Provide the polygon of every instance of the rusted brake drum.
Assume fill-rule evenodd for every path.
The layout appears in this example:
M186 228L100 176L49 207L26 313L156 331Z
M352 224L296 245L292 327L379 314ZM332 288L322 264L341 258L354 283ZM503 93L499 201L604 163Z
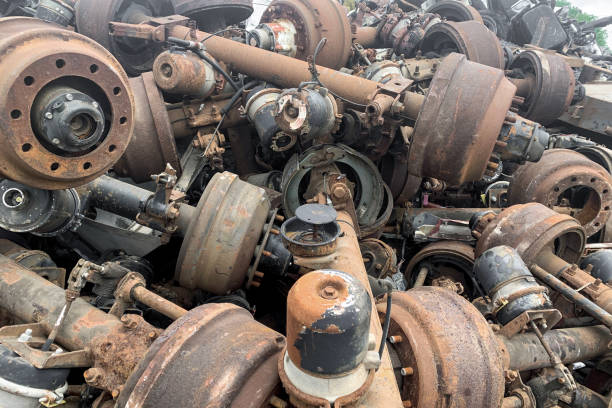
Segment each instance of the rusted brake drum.
M457 185L465 182L478 180L483 176L514 95L516 88L504 76L504 71L471 62L463 55L452 53L443 60L431 84L427 97L416 122L408 159L408 172L415 176L436 178Z
M454 52L466 55L468 60L496 68L504 69L505 64L504 53L500 43L496 36L483 24L477 21L470 21L458 22L449 21L436 24L427 31L421 44L421 50L425 55L429 52L435 52L443 56L449 53Z
M0 71L6 73L0 79L0 148L1 176L41 189L62 189L85 184L107 171L121 156L129 144L133 131L134 102L125 72L108 51L88 38L34 19L15 17L0 21Z
M585 229L588 237L595 234L605 225L610 216L610 208L612 204L612 176L601 166L579 153L563 149L546 150L539 162L523 164L514 174L508 190L508 201L509 205L531 202L538 202L558 212L563 212L577 219Z
M497 246L506 245L516 249L526 265L531 266L541 252L545 249L551 248L556 255L569 263L576 263L580 258L583 252L586 240L585 231L576 219L564 214L560 214L539 203L528 203L509 207L490 220L483 230L476 246L475 254L476 258L489 249Z
M431 282L434 278L444 277L460 283L465 287L470 287L473 285L468 280L468 276L472 271L475 259L474 254L474 248L466 242L454 241L437 241L429 244L412 257L412 258L403 272L410 288L416 279L419 272L422 267L428 268L427 280L424 282Z
M518 76L520 80L514 79L510 80L518 86L518 95L526 99L518 113L529 119L546 125L558 118L566 111L570 104L574 95L575 79L572 69L563 58L557 55L534 50L530 50L522 53L514 59L510 67L513 76Z
M280 354L286 343L282 335L255 321L247 310L226 303L204 305L194 309L171 325L151 346L141 362L129 378L117 403L117 407L136 407L146 408L169 407L195 408L204 407L268 407L270 398L280 384L277 367Z
M270 207L270 203L263 189L242 181L234 173L218 173L211 179L199 201L194 218L186 232L177 263L175 277L181 286L192 289L198 288L220 295L239 288L244 284L257 245L264 228Z
M151 180L151 175L162 173L168 163L176 170L179 177L181 173L181 166L173 131L166 107L159 89L156 85L152 73L148 72L138 77L130 78L129 82L134 94L135 102L134 133L130 144L121 158L113 168L119 176L128 177L139 183Z
M483 20L478 10L473 7L457 1L450 0L439 2L428 9L426 12L437 14L446 20L455 22L476 21L482 24Z
M145 40L117 38L110 35L109 22L119 22L137 24L149 21L152 17L169 16L175 13L170 0L107 0L103 1L95 0L79 0L75 9L76 28L78 32L94 40L103 46L115 56L130 75L136 75L150 70L154 59L161 50L161 46L155 46Z
M479 408L500 407L504 392L503 357L494 334L483 316L466 300L447 289L432 287L420 287L404 292L393 292L389 337L394 340L393 344L388 344L394 366L399 371L400 389L403 401L409 401L412 407L439 407L443 406ZM382 302L378 307L379 315L383 318L386 307Z
M301 0L297 1L281 0L276 0L271 3L262 16L260 23L268 23L278 20L286 20L292 23L296 30L297 51L294 57L301 60L313 55L316 48L323 37L327 38L327 42L320 50L316 58L316 64L333 69L339 69L345 65L351 53L352 34L346 12L342 5L334 0Z

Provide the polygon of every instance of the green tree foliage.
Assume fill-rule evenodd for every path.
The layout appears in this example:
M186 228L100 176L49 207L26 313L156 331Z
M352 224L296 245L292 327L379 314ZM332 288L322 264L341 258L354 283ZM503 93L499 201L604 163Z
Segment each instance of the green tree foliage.
M582 12L582 10L577 7L573 6L569 1L565 0L557 0L556 6L559 7L569 6L569 17L575 19L579 22L589 22L596 19L597 17L593 15ZM603 48L608 48L608 33L604 30L600 28L595 29L596 36L596 40L598 45Z

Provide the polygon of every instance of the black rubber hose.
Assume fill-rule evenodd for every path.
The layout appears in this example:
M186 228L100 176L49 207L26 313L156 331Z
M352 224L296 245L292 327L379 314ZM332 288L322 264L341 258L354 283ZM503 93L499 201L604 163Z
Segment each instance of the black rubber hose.
M223 76L234 89L234 90L239 91L238 85L236 84L228 73L214 60L210 58L201 50L198 50L194 52L196 52L198 56L208 63Z
M393 287L389 282L388 286L387 299L387 305L385 318L383 326L383 331L381 341L378 352L381 359L384 351L384 349L388 335L391 317L392 297L392 293Z
M243 91L250 89L252 87L260 82L261 81L255 80L253 80L244 85L234 93L234 94L228 103L224 108L222 108L221 112L224 116L227 112L229 112L241 95Z

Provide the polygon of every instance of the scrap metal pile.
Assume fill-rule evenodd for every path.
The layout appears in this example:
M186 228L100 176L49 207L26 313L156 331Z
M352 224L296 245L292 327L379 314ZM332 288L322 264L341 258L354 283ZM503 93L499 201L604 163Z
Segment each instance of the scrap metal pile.
M360 0L351 12L335 0L273 0L256 26L243 24L253 11L251 0L0 0L0 407L141 408L182 407L466 407L609 407L612 390L612 150L612 85L609 58L594 51L594 30L611 19L581 25L546 2L491 0L488 8L480 1Z

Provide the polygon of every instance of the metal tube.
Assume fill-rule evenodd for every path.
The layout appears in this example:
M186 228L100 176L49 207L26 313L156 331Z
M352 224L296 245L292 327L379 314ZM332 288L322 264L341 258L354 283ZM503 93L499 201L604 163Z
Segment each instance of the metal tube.
M542 281L552 288L560 293L578 306L591 316L600 321L612 330L612 315L602 308L600 307L590 300L537 265L533 265L530 269L534 276Z
M501 408L522 408L524 407L523 402L521 398L517 396L508 396L510 397L505 397L502 402Z
M95 207L129 219L135 220L137 215L141 212L142 208L147 201L154 193L150 191L105 175L84 186L79 194L86 196L89 204ZM195 214L195 207L184 204L180 204L180 208L179 215L176 221L178 227L177 234L183 236Z
M525 78L514 78L508 77L507 79L517 87L516 95L526 98L530 95L531 91L535 89L535 78L532 76L528 76Z
M135 286L131 293L131 297L135 300L140 302L150 307L160 313L174 320L176 320L184 315L189 311L150 291L142 286Z
M4 309L11 315L24 322L38 322L43 325L47 332L51 332L56 321L65 305L65 293L62 289L4 256L0 255L0 308ZM57 334L56 340L61 345L71 350L81 350L91 343L94 339L109 335L114 332L120 331L122 324L118 318L103 312L81 299L76 299L72 304L70 310Z
M609 351L608 345L612 339L610 332L604 325L587 327L551 330L543 334L544 339L554 353L559 356L564 364L593 359L604 354ZM509 339L502 336L497 337L503 346L509 362L509 370L523 371L549 367L551 364L549 356L535 333L524 333L516 335Z
M141 211L141 207L154 193L150 191L105 175L104 175L86 185L86 193L90 204L100 209L131 219L135 219L136 215Z
M419 287L423 286L427 277L429 270L427 267L422 267L419 272L416 279L413 287Z
M238 72L273 83L284 88L296 87L301 83L312 79L308 63L300 60L254 47L200 31L194 31L184 26L169 26L167 36L182 38L188 38L194 41L201 41L206 38L205 44L207 52L217 59L231 65ZM368 105L380 85L376 82L357 77L317 65L318 76L321 82L334 93L357 104ZM403 102L406 106L404 112L410 119L416 119L425 98L425 96L409 92Z
M355 36L356 34L355 42L361 45L365 48L374 48L378 43L377 39L378 27L358 27Z

